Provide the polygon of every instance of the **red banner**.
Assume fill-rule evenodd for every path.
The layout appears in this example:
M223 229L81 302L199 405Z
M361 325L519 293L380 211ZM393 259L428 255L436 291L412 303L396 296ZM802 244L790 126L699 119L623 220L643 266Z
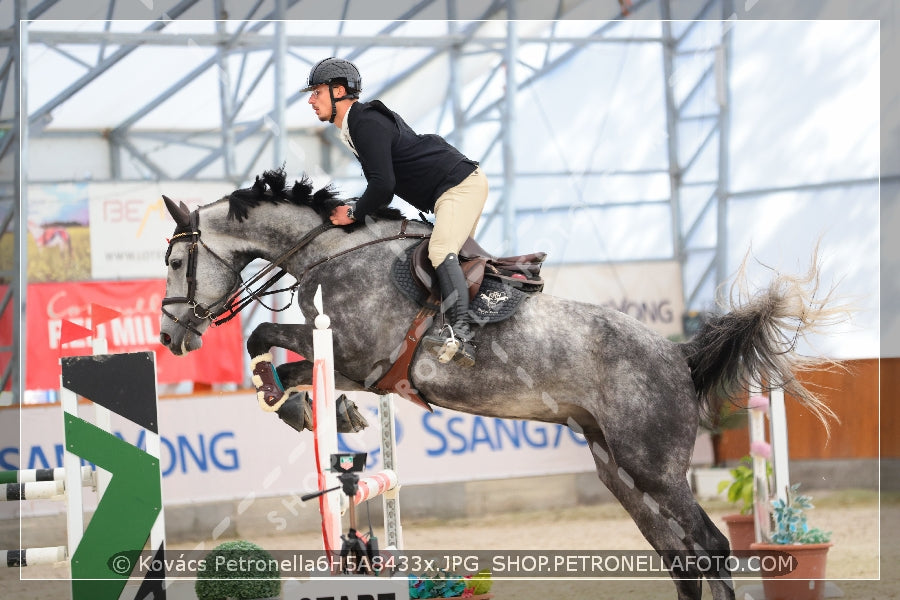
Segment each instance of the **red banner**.
M175 383L183 381L206 383L240 383L243 377L243 343L240 322L236 319L221 327L211 327L204 336L202 348L185 356L176 357L159 343L160 308L165 292L165 279L106 282L43 283L28 285L26 310L27 328L26 390L57 389L60 384L59 356L91 354L91 337L67 341L62 340L64 321L92 330L91 313L92 304L111 309L121 314L103 323L98 323L95 327L97 338L106 338L110 354L151 350L156 353L158 383ZM79 329L66 325L69 331Z
M0 349L0 378L5 374L12 356L12 352L7 348L12 348L13 342L13 316L15 301L9 301L0 315ZM0 285L0 299L5 299L9 291L9 285L4 283ZM11 376L7 381L3 391L10 391L12 388L12 383L15 377Z

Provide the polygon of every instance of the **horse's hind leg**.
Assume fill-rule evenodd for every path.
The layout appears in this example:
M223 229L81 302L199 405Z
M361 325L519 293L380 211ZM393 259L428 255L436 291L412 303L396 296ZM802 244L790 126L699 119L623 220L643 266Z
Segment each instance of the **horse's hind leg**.
M647 464L638 469L636 461L640 461L641 448L632 447L625 450L620 465L601 433L585 433L601 480L625 508L649 543L664 559L675 584L679 600L700 600L702 593L702 578L704 574L697 566L696 556L725 557L729 552L727 538L720 533L694 499L685 477L673 477L662 472L660 465ZM715 600L735 600L730 574L726 571L722 573L709 573L709 584ZM679 563L673 563L671 557L676 556L683 558Z

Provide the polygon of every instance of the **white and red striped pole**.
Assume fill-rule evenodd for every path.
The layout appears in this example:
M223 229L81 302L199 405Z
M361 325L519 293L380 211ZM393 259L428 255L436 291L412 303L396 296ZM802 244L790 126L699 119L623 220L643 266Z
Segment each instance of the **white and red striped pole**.
M329 472L331 455L337 453L337 426L336 419L332 333L330 329L330 318L323 312L322 289L320 284L314 298L314 305L318 313L314 321L315 328L313 332L314 365L313 376L313 424L315 455L319 489L324 490L333 488L340 485L337 475ZM320 495L319 500L324 547L329 559L339 553L341 548L341 502L344 497L343 492L339 489Z

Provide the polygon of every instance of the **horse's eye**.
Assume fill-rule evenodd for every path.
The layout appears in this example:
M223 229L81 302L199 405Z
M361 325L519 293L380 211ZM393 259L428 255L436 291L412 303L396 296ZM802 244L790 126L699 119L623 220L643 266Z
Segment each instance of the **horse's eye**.
M182 265L182 260L180 259L174 259L170 261L170 265L171 269L176 270L180 269Z

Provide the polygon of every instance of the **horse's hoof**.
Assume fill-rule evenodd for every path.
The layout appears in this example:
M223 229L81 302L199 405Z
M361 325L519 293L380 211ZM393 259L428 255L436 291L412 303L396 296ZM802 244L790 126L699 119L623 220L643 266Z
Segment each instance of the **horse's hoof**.
M310 403L305 392L295 392L289 396L278 410L276 411L280 419L300 433L305 430L312 430L312 412Z
M337 431L340 433L353 433L358 432L368 427L368 423L364 416L360 413L355 403L351 401L342 393L336 400L336 405Z

